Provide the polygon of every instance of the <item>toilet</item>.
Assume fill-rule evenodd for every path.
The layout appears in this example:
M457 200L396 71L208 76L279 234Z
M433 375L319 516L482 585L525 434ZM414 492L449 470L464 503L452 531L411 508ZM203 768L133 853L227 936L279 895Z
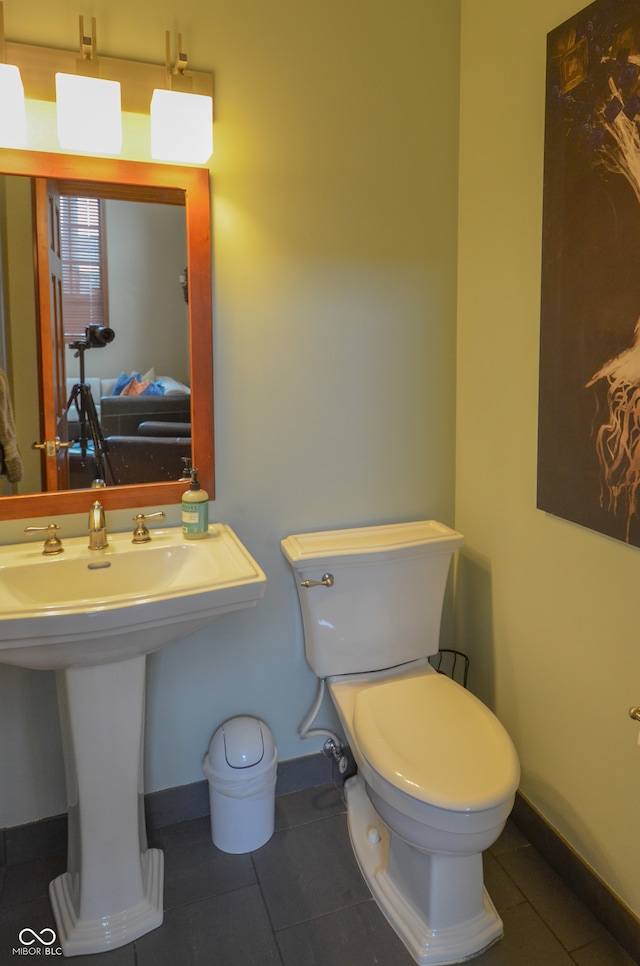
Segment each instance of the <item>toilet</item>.
M282 551L294 570L302 615L307 662L327 686L357 766L357 774L345 783L349 832L355 856L375 900L418 964L460 963L480 953L502 936L504 926L483 884L482 853L499 837L512 808L519 779L518 756L506 731L493 713L468 691L432 668L427 658L438 651L442 607L451 558L464 541L462 535L435 521L419 522L291 535L281 542Z

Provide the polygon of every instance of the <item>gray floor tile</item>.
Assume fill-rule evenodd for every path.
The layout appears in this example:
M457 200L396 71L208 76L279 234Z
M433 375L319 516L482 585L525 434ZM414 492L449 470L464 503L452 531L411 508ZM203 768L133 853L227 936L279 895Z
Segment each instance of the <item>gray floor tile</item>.
M414 961L372 899L276 932L276 938L282 954L284 966L415 966Z
M66 857L56 857L37 859L15 865L8 865L5 870L4 885L2 891L2 905L6 906L48 896L49 882L64 872L66 868Z
M337 815L323 820L277 832L265 846L252 855L273 928L278 929L349 906L370 897L369 891L361 875L351 849L344 815Z
M209 816L162 828L153 835L150 844L165 851L165 921L161 927L120 949L73 959L75 966L210 966L412 966L413 960L371 898L351 850L342 789L330 784L278 796L276 800L276 832L262 848L245 855L227 855L212 844ZM485 883L505 923L505 938L471 961L476 966L633 966L633 962L510 821L498 840L484 857ZM47 895L49 881L65 869L65 856L33 858L32 842L15 837L23 860L0 868L0 966L13 961L20 929L56 928Z
M635 962L613 939L609 937L603 940L595 942L573 952L572 956L577 966L634 966Z
M1 907L0 912L0 964L19 962L18 954L13 954L13 948L20 948L20 931L27 927L40 935L44 929L52 929L56 932L56 925L47 895L27 902ZM29 956L29 960L64 962L72 961L75 966L135 966L134 944L130 943L125 946L97 954L76 956L69 960L58 955L52 959L50 955L45 958L46 947L40 947L41 956L33 953ZM39 944L35 940L29 948L37 951ZM56 941L51 948L55 950L60 948Z
M86 955L76 956L69 958L58 959L57 962L68 963L73 963L73 966L136 966L134 943L130 943L125 946L115 949L91 955Z
M490 853L485 853L483 857L484 883L497 910L501 914L505 910L525 901L524 896L496 858Z
M42 897L35 900L6 907L0 909L0 964L19 962L18 954L13 954L13 948L20 948L20 931L25 928L31 929L39 935L46 929L57 930L48 897ZM64 962L72 961L75 966L135 966L135 956L133 942L121 948L92 955L74 956L71 961L58 956L45 956L46 947L40 946L35 939L29 948L33 950L40 948L41 955L27 954L30 960ZM60 948L56 941L50 948L55 950Z
M312 788L280 796L276 799L275 808L275 830L289 828L336 814L345 813L346 809L342 789L332 785L325 785L316 788Z
M281 960L258 887L255 885L167 911L163 926L135 942L136 966L207 966L214 963L223 966L281 966Z
M19 962L18 957L12 955L12 949L20 946L19 934L22 929L27 928L32 929L37 933L41 933L43 929L55 929L55 923L49 902L48 897L43 896L37 899L12 905L1 904L0 913L0 963Z
M574 961L553 934L528 903L523 903L504 912L502 916L505 931L503 938L483 953L472 960L473 966L575 966Z
M67 815L62 815L10 829L5 830L5 843L6 861L8 865L21 863L53 855L67 856Z
M165 873L164 878L164 906L168 909L254 884L256 879L250 854L232 855L221 851L213 845L209 817L165 827L154 834L152 844L164 850Z
M512 851L518 848L525 847L530 844L520 830L515 826L511 820L508 820L501 834L489 851L494 855L499 855L505 852Z
M606 937L606 932L601 925L542 858L533 847L528 847L499 855L499 862L508 873L526 898L567 950L571 951Z

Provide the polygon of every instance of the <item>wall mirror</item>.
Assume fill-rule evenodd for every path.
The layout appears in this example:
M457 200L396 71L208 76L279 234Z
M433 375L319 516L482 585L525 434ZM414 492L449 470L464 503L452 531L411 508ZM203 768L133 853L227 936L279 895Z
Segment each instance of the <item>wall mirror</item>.
M18 446L22 457L22 480L0 491L0 520L79 512L88 509L96 476L108 484L98 492L106 510L176 503L184 489L182 456L189 455L210 498L214 493L210 206L208 169L0 149L0 363L13 399ZM108 316L96 322L80 313L73 326L64 316L58 246L60 204L84 204L85 199L97 199L103 213ZM113 394L113 384L122 373L138 375L128 393ZM36 453L33 441L45 447Z

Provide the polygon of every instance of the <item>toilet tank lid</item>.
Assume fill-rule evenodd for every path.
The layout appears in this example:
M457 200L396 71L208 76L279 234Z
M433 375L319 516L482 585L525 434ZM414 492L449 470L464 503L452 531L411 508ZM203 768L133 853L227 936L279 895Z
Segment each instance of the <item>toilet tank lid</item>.
M308 564L328 558L347 557L354 559L365 559L369 554L388 555L404 555L416 552L453 552L463 544L463 536L445 525L434 520L323 531L288 536L281 543L282 551L291 564Z

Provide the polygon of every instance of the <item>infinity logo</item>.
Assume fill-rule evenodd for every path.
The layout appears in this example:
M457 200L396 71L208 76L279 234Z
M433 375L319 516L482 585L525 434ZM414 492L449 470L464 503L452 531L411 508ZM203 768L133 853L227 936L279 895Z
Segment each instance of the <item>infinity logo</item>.
M27 927L21 930L19 934L19 940L22 945L29 946L38 941L45 946L51 946L56 940L56 933L50 928L46 928L39 934L32 929ZM46 933L52 937L48 940L44 939ZM31 939L25 938L30 934L33 938Z

